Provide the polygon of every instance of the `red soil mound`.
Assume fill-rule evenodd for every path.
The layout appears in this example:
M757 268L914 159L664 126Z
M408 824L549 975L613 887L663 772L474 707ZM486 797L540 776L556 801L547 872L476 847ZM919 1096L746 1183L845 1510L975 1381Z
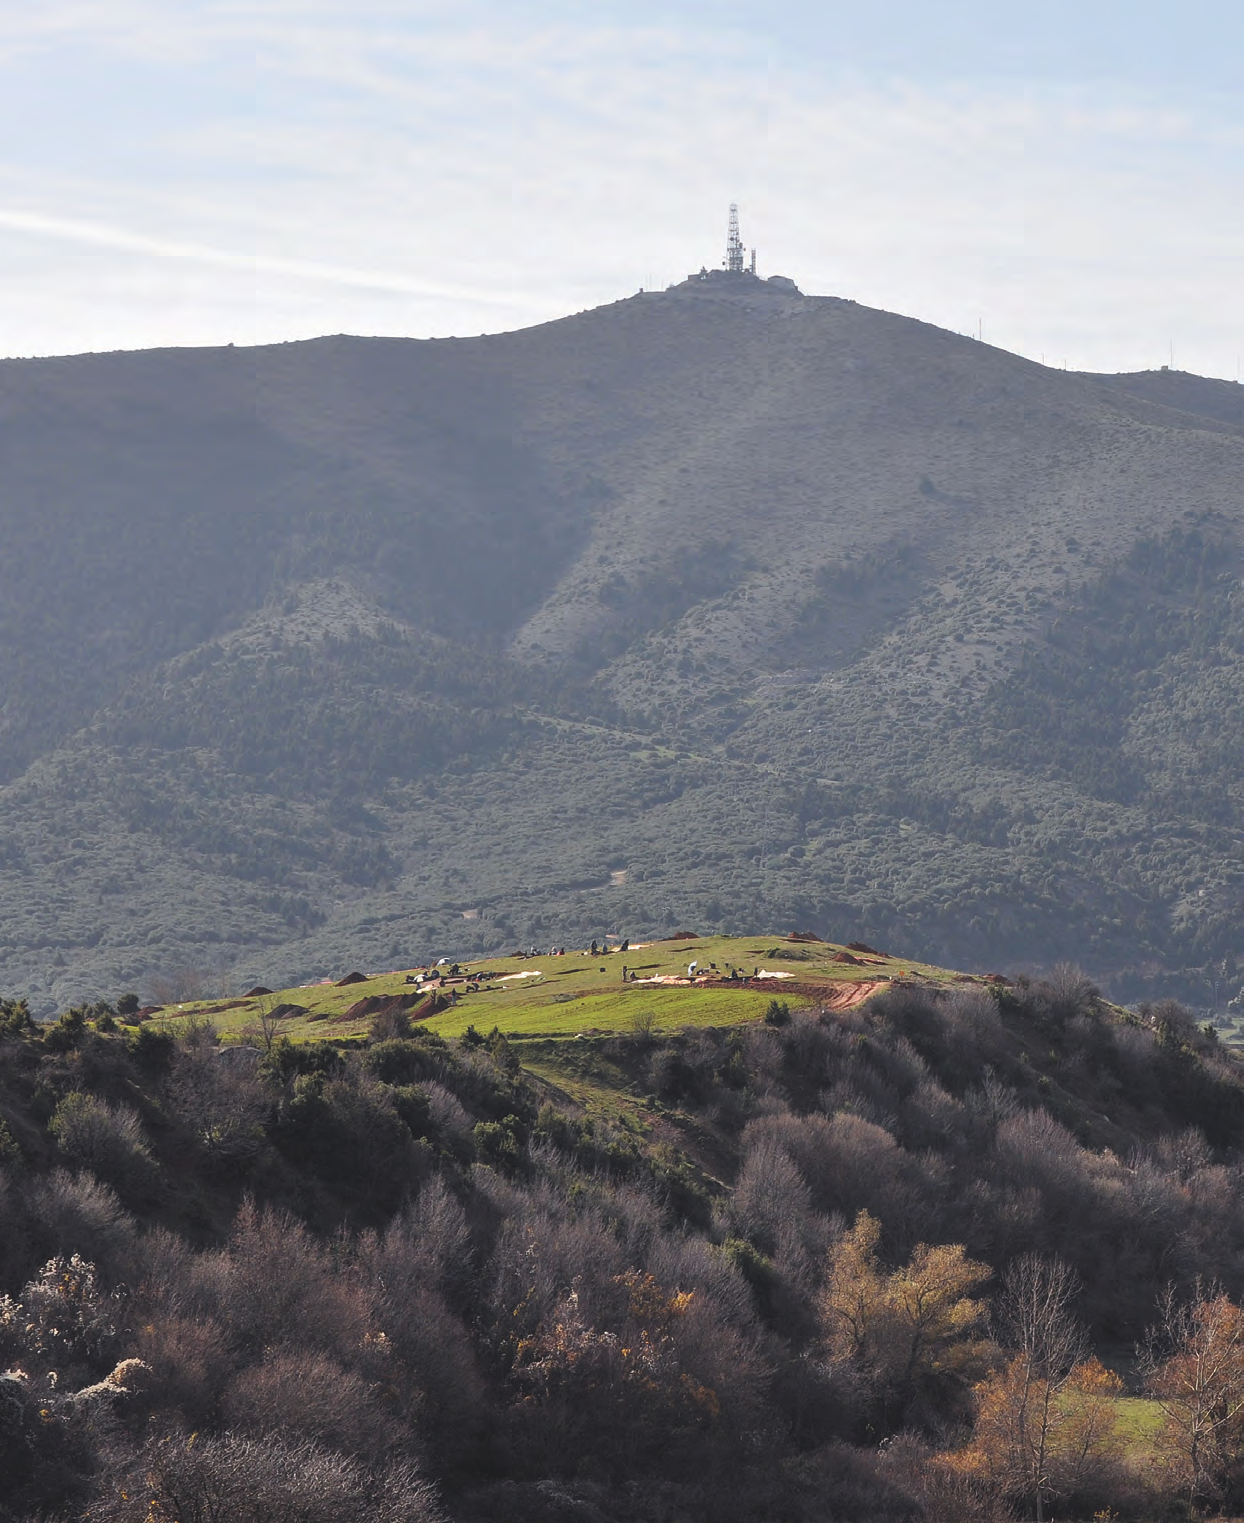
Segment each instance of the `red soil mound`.
M351 1021L376 1015L409 1011L411 1020L417 1022L428 1018L449 1007L452 1002L445 994L437 992L426 995L416 993L366 997L352 1005L343 1015L336 1018L337 1022Z
M356 1002L345 1013L345 1019L356 1019L380 1013L400 1012L411 1008L422 998L417 993L386 996L379 995L366 997Z

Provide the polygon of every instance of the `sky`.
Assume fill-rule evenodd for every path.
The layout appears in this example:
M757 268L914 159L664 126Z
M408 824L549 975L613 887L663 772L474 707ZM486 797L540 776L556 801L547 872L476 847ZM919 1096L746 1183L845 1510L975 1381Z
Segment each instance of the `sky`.
M1174 367L1237 380L1244 355L1244 9L1238 0L869 0L664 0L353 0L0 0L0 356L287 340L340 332L427 337L505 331L610 301L722 262L728 203L735 201L761 274L784 273L804 288L911 315L1055 365L1109 371Z

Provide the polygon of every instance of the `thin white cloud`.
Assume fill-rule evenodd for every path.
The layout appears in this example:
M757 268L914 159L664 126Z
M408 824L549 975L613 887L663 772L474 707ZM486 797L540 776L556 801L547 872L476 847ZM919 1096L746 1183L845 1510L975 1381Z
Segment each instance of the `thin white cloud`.
M520 292L494 289L474 289L435 281L406 277L383 271L233 251L158 238L98 224L25 211L0 209L0 227L41 237L86 244L161 259L183 260L264 274L454 302L507 307L530 306L533 311L546 311L546 305L524 299Z

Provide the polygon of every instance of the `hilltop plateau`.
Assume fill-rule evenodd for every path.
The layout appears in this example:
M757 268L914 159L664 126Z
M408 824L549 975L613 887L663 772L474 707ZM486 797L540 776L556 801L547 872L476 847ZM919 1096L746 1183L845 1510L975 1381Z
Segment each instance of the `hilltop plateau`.
M933 964L1040 968L1073 957L1120 1000L1175 992L1225 1019L1239 992L1244 808L1244 418L1239 387L1173 373L1092 377L1056 371L907 318L780 288L708 298L691 284L494 338L424 341L340 338L262 348L98 355L0 364L0 949L6 986L45 1010L143 982L164 995L303 983L355 963L380 967L600 936L801 924L821 935L905 946Z

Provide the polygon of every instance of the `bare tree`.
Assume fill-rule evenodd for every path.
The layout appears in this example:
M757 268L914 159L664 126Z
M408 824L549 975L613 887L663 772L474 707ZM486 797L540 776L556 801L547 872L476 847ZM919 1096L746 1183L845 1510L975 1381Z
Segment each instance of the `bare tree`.
M1192 1507L1221 1496L1226 1471L1244 1436L1244 1314L1218 1287L1197 1282L1190 1300L1180 1302L1170 1286L1161 1299L1159 1321L1150 1331L1140 1353L1148 1390L1159 1403L1166 1419L1162 1445L1167 1463Z
M1012 1355L1004 1375L1006 1399L996 1403L992 1414L997 1430L993 1437L995 1454L1015 1490L1026 1496L1033 1506L1037 1523L1043 1523L1045 1502L1052 1489L1051 1467L1059 1428L1066 1414L1061 1396L1087 1353L1086 1335L1072 1308L1079 1286L1073 1270L1061 1260L1027 1255L1013 1262L1003 1277L1003 1289L994 1306L993 1331L998 1343Z
M280 1007L275 995L265 995L258 997L256 1008L257 1021L248 1024L243 1030L243 1036L247 1041L261 1045L265 1053L270 1053L280 1031L283 1017L277 1013Z
M153 1004L164 1006L202 1000L209 994L213 981L211 974L204 968L183 964L165 972L153 972L146 978L146 989Z
M219 1164L238 1165L253 1157L263 1143L262 1124L270 1106L270 1097L261 1082L251 1074L231 1071L220 1059L214 1029L191 1022L185 1030L171 1074L165 1085L166 1093L175 1115L189 1128L206 1155Z

